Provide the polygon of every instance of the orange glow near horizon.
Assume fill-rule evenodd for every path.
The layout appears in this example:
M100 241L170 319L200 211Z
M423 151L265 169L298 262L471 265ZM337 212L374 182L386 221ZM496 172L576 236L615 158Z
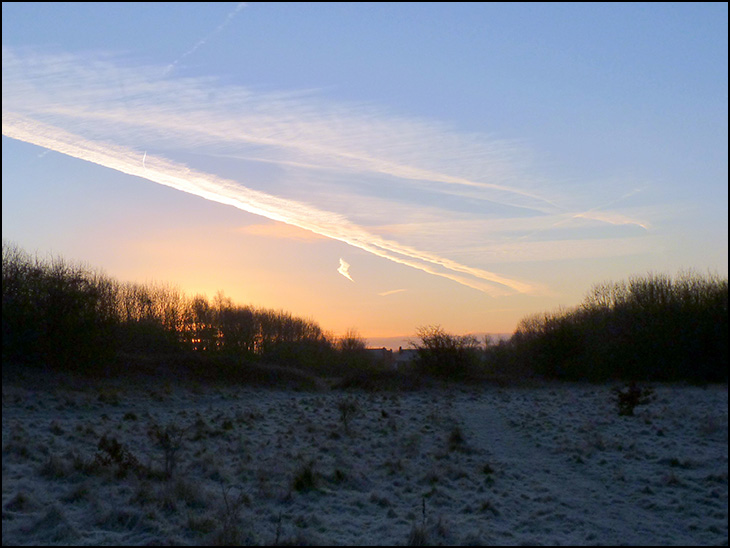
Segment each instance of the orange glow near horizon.
M183 26L169 25L170 4L82 4L70 12L58 4L4 3L3 84L3 235L25 249L87 263L120 281L169 284L190 296L223 293L236 304L283 311L314 322L337 336L354 329L367 339L408 338L420 327L438 325L451 334L512 333L525 316L578 305L594 284L657 272L672 274L688 268L727 275L727 144L716 136L726 134L726 74L713 41L727 39L727 28L714 28L711 40L705 40L705 23L670 42L661 25L651 25L616 49L606 40L607 64L623 74L607 83L602 63L574 67L576 48L593 47L594 30L621 20L582 21L565 34L537 24L526 34L524 21L537 15L516 5L464 4L456 11L438 4L347 5L347 16L328 5L263 4L252 10L235 9L212 33L201 33L202 14L214 15L222 6L191 3L172 11ZM452 27L441 25L445 13L472 28L510 28L510 32L479 32L434 42L430 37ZM427 33L404 33L392 25L391 10L422 16ZM349 31L324 38L341 27L323 22L356 14ZM291 9L317 13L305 30ZM110 25L109 9L124 15L125 25ZM273 24L297 30L294 34L265 32ZM659 6L657 13L635 13L640 19L667 16ZM706 65L676 63L678 58L709 60ZM636 31L620 23L610 36ZM633 12L632 5L594 8ZM565 55L543 56L544 44ZM699 11L717 8L691 6L688 21ZM205 38L175 50L197 33ZM411 72L426 61L434 71ZM388 77L372 79L375 65ZM646 109L655 99L667 108ZM373 47L365 37L383 37ZM696 47L697 57L683 55Z

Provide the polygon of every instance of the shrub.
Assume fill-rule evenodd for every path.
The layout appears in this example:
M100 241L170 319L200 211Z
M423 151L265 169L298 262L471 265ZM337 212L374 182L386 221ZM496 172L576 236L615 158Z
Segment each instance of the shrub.
M71 472L71 467L61 458L55 455L50 455L43 465L41 467L39 471L40 475L52 479L59 479L67 476Z
M429 542L429 536L424 525L418 526L414 524L412 527L408 537L406 545L409 546L427 546Z
M448 445L450 451L463 451L466 446L466 441L463 434L462 429L458 426L454 426L450 433L448 437Z
M185 434L186 430L180 428L173 424L168 424L163 428L155 424L153 424L148 431L149 436L163 452L164 466L164 474L166 478L170 478L174 472L177 465L177 454L182 446L183 435Z
M367 345L366 340L362 338L356 330L350 329L345 335L337 339L334 346L343 371L348 375L360 372L368 372L376 368L370 355L367 350Z
M346 398L339 401L337 405L338 409L340 413L340 417L343 424L347 433L349 433L349 422L352 417L358 413L360 409L358 404L356 400L350 398Z
M533 372L545 377L569 380L584 380L600 382L613 379L641 381L655 381L728 382L728 280L712 276L704 277L691 273L683 273L674 279L661 275L632 278L627 282L597 284L580 306L573 309L531 316L522 320L506 348L508 356L499 351L502 366L528 366Z
M413 524L406 545L409 546L425 546L429 544L429 536L426 527L426 511L425 496L422 499L422 517L420 526Z
M121 443L114 438L107 438L105 434L100 440L98 444L98 448L100 452L96 455L96 463L102 466L109 467L116 465L117 468L116 473L118 477L124 477L128 471L136 471L140 470L140 464L137 458Z
M310 462L300 467L296 472L292 482L292 488L298 492L306 492L314 490L317 488L317 477L314 471L312 462Z
M439 326L418 327L417 335L421 342L412 344L417 351L416 365L421 372L432 376L452 380L464 380L476 374L480 364L480 349L478 340L471 335L461 336L448 334Z
M619 416L634 416L634 409L640 405L646 405L655 399L654 390L650 387L640 387L636 382L631 382L622 389L616 387L612 389L618 410Z
M3 242L2 257L2 294L3 362L7 360L33 364L47 364L57 368L86 369L100 359L107 358L113 354L114 346L111 337L114 320L108 296L111 280L83 266L71 265L56 257L46 261L31 256L10 243Z
M223 505L221 509L219 518L220 522L220 528L212 537L210 544L216 546L238 546L251 544L251 540L247 534L241 529L241 507L249 501L245 493L240 493L238 497L234 498L229 497L228 490L222 487Z

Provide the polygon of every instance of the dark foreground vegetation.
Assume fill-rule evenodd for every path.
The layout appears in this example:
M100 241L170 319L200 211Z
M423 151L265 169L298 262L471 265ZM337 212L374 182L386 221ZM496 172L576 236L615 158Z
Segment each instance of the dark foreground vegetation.
M578 307L523 318L510 340L491 345L487 340L483 346L475 337L449 335L437 326L419 330L420 344L416 344L421 369L431 375L467 380L483 376L508 379L536 377L559 380L601 382L613 380L670 382L683 381L695 383L728 382L728 280L686 272L674 279L662 274L633 278L626 282L597 284Z
M532 316L521 321L508 346L506 363L522 363L535 372L548 378L599 381L618 379L633 381L652 381L728 382L728 280L715 277L703 277L693 273L684 273L673 279L662 274L633 278L626 282L606 283L595 286L579 307L554 313Z
M535 378L598 382L610 380L651 381L728 382L728 280L687 273L673 279L659 274L596 286L578 308L524 318L510 340L494 344L471 337L448 334L439 327L420 328L415 346L418 356L411 368L398 372L370 358L363 340L354 332L338 338L324 332L314 321L267 309L237 305L220 293L211 301L200 295L189 297L170 285L122 283L86 266L73 265L58 258L43 260L3 241L2 272L3 377L22 371L50 370L96 376L144 374L213 382L306 386L323 377L339 378L341 387L414 389L433 379L455 381L509 380Z
M169 285L119 282L87 266L71 264L59 258L43 259L31 255L12 244L3 242L2 285L3 371L36 368L103 376L136 373L192 378L203 381L279 383L286 380L300 381L306 376L333 376L350 369L365 370L371 365L363 341L355 332L338 338L325 333L317 323L281 311L237 305L220 293L211 301L200 295L192 297Z

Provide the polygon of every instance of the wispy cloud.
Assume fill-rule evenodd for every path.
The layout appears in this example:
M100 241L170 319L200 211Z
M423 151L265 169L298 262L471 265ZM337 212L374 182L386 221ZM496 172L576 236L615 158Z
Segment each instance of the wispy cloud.
M528 175L517 144L457 132L439 123L404 118L369 105L336 105L307 93L259 93L240 87L224 86L212 79L162 78L158 67L123 66L123 60L107 56L87 57L19 52L3 46L3 134L244 210L324 237L342 241L381 257L493 295L537 292L540 285L483 268L519 253L526 243L539 244L533 234L551 233L567 223L596 223L606 227L632 225L647 227L647 222L605 205L598 208ZM223 25L242 8L239 4Z
M153 67L127 68L118 66L106 58L87 59L64 55L32 55L28 58L3 48L3 100L12 102L16 112L29 114L73 132L93 131L97 135L107 134L127 144L149 143L148 150L174 148L244 156L256 161L331 171L337 174L356 173L398 180L398 184L441 194L452 194L541 211L558 209L549 197L540 195L514 162L516 144L459 134L438 123L399 117L369 105L344 105L328 104L308 94L255 93L240 87L222 86L209 79L177 79L155 77Z
M595 220L614 225L636 225L648 231L651 227L649 222L629 217L624 214L610 211L598 211L594 210L575 214L573 218L582 218Z
M243 187L233 181L197 171L162 158L146 156L146 167L142 165L142 155L134 150L102 142L89 142L79 136L16 114L3 112L3 135L142 178L277 221L287 223L349 244L379 256L462 284L492 294L502 294L506 289L522 292L534 290L531 285L486 271L466 266L445 258L377 237L338 214L317 209L304 204Z
M338 274L339 273L346 278L351 281L354 282L349 272L350 266L351 265L341 258L339 260L340 264L337 270Z
M173 71L178 64L184 59L192 54L209 41L213 37L224 29L231 21L240 10L246 7L247 3L238 3L236 7L230 12L228 14L223 22L210 33L200 40L191 48L166 67L163 72L163 76L166 76Z
M405 289L394 289L396 290L391 290L383 292L378 293L379 296L389 296L395 294L396 294L408 291Z

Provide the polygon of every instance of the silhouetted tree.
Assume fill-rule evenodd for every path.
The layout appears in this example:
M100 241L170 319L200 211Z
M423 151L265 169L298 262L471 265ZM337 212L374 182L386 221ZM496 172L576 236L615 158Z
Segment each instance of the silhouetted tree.
M3 358L20 362L41 364L56 367L87 368L96 361L109 357L114 349L110 342L114 320L112 303L108 302L111 284L104 276L85 267L69 264L58 258L45 261L31 257L11 244L3 242Z
M469 335L461 336L448 334L439 326L418 327L417 332L420 343L412 343L418 354L417 366L422 372L433 376L455 380L462 380L477 373L481 363L481 353L478 338Z
M595 286L579 307L551 314L535 315L522 320L510 342L514 360L529 364L534 372L552 378L599 381L607 379L710 382L727 381L728 347L728 293L727 280L712 276L703 277L688 271L673 279L664 275L650 275L643 278L631 278L628 282L604 283Z

